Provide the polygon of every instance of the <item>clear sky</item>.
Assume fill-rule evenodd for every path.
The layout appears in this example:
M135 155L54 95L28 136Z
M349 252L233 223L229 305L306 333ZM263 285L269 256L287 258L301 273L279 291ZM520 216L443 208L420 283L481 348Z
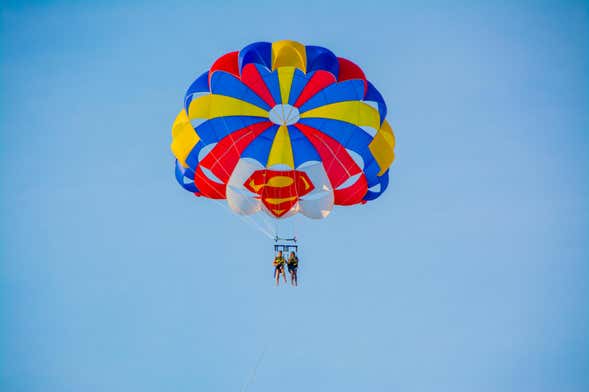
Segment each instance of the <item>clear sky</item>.
M589 390L589 5L586 1L450 2L337 1L330 4L316 0L305 2L99 2L1 2L0 20L0 390L9 392L247 391L326 391L579 392ZM272 287L272 242L220 205L194 197L174 183L170 130L188 84L219 56L256 41L281 39L324 46L360 64L388 102L389 117L398 141L389 190L377 201L361 207L337 208L327 220L284 222L280 228L297 232L302 244L301 288Z

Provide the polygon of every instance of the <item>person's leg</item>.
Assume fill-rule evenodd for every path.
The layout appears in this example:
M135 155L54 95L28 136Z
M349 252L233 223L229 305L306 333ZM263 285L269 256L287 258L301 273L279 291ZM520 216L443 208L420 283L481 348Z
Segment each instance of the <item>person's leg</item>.
M286 274L285 268L283 267L282 271L283 279L285 284L287 283Z
M293 273L294 286L298 286L298 278L297 273L298 275L297 269L295 269L294 268Z
M279 284L279 275L280 273L278 268L275 268L275 274L276 286L280 285Z

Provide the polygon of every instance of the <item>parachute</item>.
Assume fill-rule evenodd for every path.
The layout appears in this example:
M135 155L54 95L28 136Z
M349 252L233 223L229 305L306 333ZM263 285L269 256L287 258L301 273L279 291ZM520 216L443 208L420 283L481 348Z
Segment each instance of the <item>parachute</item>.
M285 40L272 43L258 42L222 56L190 85L184 97L184 106L173 123L171 149L176 159L176 179L182 187L198 196L214 199L226 199L231 210L242 215L250 215L261 211L273 218L281 219L300 213L308 218L321 219L327 217L335 205L346 206L366 203L379 197L387 189L390 164L394 161L395 138L391 127L386 120L387 108L382 96L357 65L320 46L307 46L294 41Z

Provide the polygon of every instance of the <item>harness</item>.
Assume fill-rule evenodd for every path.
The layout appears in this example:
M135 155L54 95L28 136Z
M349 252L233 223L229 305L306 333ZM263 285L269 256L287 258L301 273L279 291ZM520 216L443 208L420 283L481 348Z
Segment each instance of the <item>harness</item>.
M292 268L297 268L298 266L298 257L295 256L294 258L289 258L287 262L287 265Z

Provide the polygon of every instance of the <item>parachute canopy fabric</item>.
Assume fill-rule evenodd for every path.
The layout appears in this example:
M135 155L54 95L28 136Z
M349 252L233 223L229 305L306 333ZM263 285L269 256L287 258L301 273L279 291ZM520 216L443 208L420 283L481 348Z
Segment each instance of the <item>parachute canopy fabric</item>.
M395 136L386 119L387 107L381 94L366 78L362 69L351 61L338 57L326 48L285 40L274 42L255 42L239 51L228 53L216 60L211 67L191 84L184 97L184 106L173 123L171 148L176 160L176 178L185 189L199 196L216 199L225 199L233 211L246 215L262 211L276 218L284 218L300 212L309 218L325 218L335 205L352 205L374 200L384 192L388 184L388 169L394 159Z

